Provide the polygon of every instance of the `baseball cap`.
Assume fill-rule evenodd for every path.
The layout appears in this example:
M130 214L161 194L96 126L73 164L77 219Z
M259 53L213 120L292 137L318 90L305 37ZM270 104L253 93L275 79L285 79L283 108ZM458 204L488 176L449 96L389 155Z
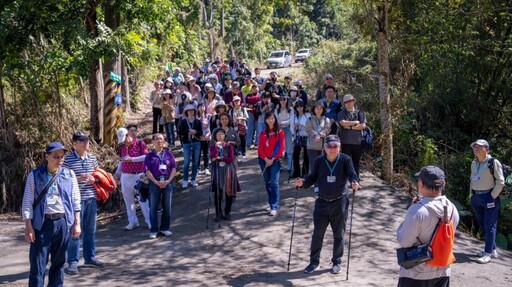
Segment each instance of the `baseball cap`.
M172 91L169 89L165 89L162 94L172 94Z
M78 131L74 133L72 137L72 141L84 141L89 140L89 136L82 131Z
M63 150L66 152L69 151L59 142L51 142L53 143L48 144L45 150L46 154L49 154L56 151Z
M474 146L475 145L484 146L488 148L490 147L489 143L485 140L483 139L479 139L475 141L476 142L471 143L470 147L473 148Z
M436 166L427 166L422 168L419 172L415 174L415 176L420 178L423 183L429 186L441 187L445 182L445 174L443 170Z
M339 137L336 135L328 135L325 141L326 146L327 145L332 145L334 144L340 146L341 144Z
M235 96L233 99L233 101L241 101L241 98L239 96Z
M127 133L128 135L128 130L125 128L120 128L117 132L118 143L120 144L124 142L126 138Z

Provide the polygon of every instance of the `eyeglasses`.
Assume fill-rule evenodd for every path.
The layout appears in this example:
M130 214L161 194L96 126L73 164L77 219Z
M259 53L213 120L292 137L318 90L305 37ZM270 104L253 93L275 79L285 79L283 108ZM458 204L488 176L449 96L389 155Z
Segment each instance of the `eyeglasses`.
M330 149L334 149L340 146L336 145L338 144L334 144L330 145L326 145L327 148Z

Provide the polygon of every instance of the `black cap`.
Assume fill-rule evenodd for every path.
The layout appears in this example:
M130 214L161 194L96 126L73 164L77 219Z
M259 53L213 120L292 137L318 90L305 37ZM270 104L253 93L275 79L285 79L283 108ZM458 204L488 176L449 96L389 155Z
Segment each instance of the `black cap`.
M426 166L421 169L420 172L416 173L415 176L422 180L422 182L428 186L441 187L445 182L445 174L443 170L436 166Z
M325 141L326 146L327 145L331 145L335 144L339 146L341 145L341 143L339 137L336 135L328 135Z
M89 136L82 131L78 131L74 133L72 139L73 143L75 141L84 141L89 140Z

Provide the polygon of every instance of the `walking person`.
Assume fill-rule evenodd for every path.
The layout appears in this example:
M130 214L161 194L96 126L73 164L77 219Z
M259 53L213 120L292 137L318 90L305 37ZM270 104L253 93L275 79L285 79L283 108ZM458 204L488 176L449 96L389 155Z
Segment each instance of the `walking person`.
M310 259L310 263L304 270L305 273L312 273L319 268L321 250L326 229L330 224L333 234L333 247L332 266L331 273L336 274L341 273L341 261L343 254L343 244L348 213L349 201L349 192L347 183L350 182L350 186L354 191L359 189L358 177L354 170L352 162L347 155L340 153L340 148L341 144L337 135L329 135L326 139L324 144L325 154L316 158L313 162L313 167L305 179L296 178L296 186L307 188L317 183L319 188L318 197L315 202L315 206L313 215L314 225L314 230L311 243Z
M202 130L202 134L199 139L200 143L200 153L202 154L203 164L203 168L198 172L207 175L211 174L208 168L209 164L209 144L212 139L209 124L210 126L210 119L206 112L206 108L203 102L200 102L197 109L198 113L197 118L201 123ZM201 155L200 155L198 164L199 168L201 166L200 161L201 163Z
M295 117L293 108L286 94L281 94L279 102L275 111L276 117L281 128L285 134L285 156L287 159L286 172L291 173L293 165L293 152L294 146L293 139L294 141L295 123Z
M95 156L89 152L89 136L79 130L73 135L72 139L74 151L68 154L64 160L64 167L72 170L76 175L80 192L81 204L80 222L81 226L83 240L82 244L84 264L93 267L104 267L103 263L96 259L95 238L97 219L97 193L93 185L95 179L92 175L93 171L99 166ZM78 264L80 257L80 237L76 238L71 238L68 245L67 256L68 267L65 272L71 275L78 274Z
M152 106L153 120L153 133L159 132L162 133L163 131L163 125L160 124L160 118L162 115L162 93L160 83L160 81L155 81L154 84L154 88L155 88L150 94L150 102Z
M151 226L149 238L154 239L157 237L159 230L165 237L173 235L170 230L171 210L173 187L173 180L176 174L176 162L172 152L164 148L164 138L162 134L157 133L152 136L152 143L155 149L146 156L144 163L146 174L149 180L150 212L150 218ZM160 225L158 225L158 211L160 202L163 210Z
M326 109L322 102L317 101L313 107L313 112L311 116L307 122L306 120L306 130L308 134L307 145L307 152L310 165L309 170L313 170L313 165L317 157L321 155L324 149L324 139L329 135L330 131L331 124L329 119L325 117ZM318 194L318 187L315 183L314 188L314 192Z
M471 165L470 192L471 205L474 211L478 223L482 229L485 242L483 251L479 252L477 262L484 264L489 263L492 258L497 258L498 256L496 249L496 239L498 216L500 205L500 198L499 196L502 191L505 184L502 167L501 163L490 155L490 146L488 142L482 138L470 144L475 157Z
M286 144L284 131L280 129L279 124L275 115L273 112L267 112L264 117L265 128L259 136L258 154L260 167L262 171L265 186L268 196L268 210L270 216L275 216L279 207L280 196L279 185L280 166L279 161L283 153Z
M193 105L189 104L184 109L183 113L185 117L180 122L178 132L182 141L183 149L183 157L184 161L183 176L182 188L187 188L189 184L188 180L189 178L189 172L190 164L192 161L192 171L190 184L193 188L198 186L196 179L198 172L198 166L200 155L200 151L201 145L199 140L203 134L201 121L196 118L197 110Z
M308 134L306 128L306 124L310 119L311 115L306 111L305 105L303 101L299 99L296 101L294 109L295 113L295 117L294 122L295 122L294 129L295 137L293 153L293 172L291 177L295 178L299 177L303 177L307 175L309 171L309 160L307 150L307 146ZM303 155L303 163L300 167L300 158L301 150Z
M121 190L125 204L127 214L128 224L124 228L127 232L139 226L139 222L137 217L136 210L135 198L136 196L148 228L151 228L151 224L149 216L149 204L146 199L142 199L140 195L135 196L137 193L134 187L144 172L144 161L148 152L146 144L143 140L137 138L137 134L138 130L136 125L131 124L124 128L120 128L117 133L118 143L120 144L119 148L120 162L116 175L120 174Z
M362 156L362 147L361 142L362 132L366 127L366 116L359 108L355 107L356 100L352 94L348 94L343 97L343 102L344 108L338 113L337 118L340 125L340 137L342 144L342 152L350 156L351 157L357 174L359 175L360 171L360 160Z
M423 244L427 244L432 237L440 221L444 216L444 207L447 206L447 214L451 219L455 230L459 221L459 215L456 207L442 194L445 187L445 174L439 167L433 166L425 166L416 175L418 178L418 191L421 197L413 199L413 204L409 207L403 223L398 228L396 233L398 242L400 246L406 248ZM400 268L399 275L398 287L448 287L451 270L450 265L444 267L430 266L427 261L409 269Z
M242 162L247 162L246 152L247 148L246 137L247 139L247 123L249 116L246 108L241 106L241 97L235 96L233 100L234 107L231 110L231 117L233 121L234 128L238 135L240 140L240 144L238 146L242 156L242 158L238 160Z
M81 199L76 176L74 172L63 165L67 150L60 142L54 142L47 145L45 152L45 163L32 171L28 174L23 196L22 211L22 217L25 223L25 240L30 243L29 260L30 266L28 286L44 286L44 280L46 268L50 257L50 268L48 274L48 286L64 286L64 268L69 238L78 238L81 233L80 213L81 209ZM46 190L46 195L42 194ZM45 188L49 184L49 188Z
M216 215L215 221L218 222L220 219L231 220L231 211L233 202L236 196L236 193L240 191L240 187L234 163L235 158L233 146L225 141L226 135L226 131L221 128L215 130L213 137L213 143L210 147L210 152L212 160L212 164L214 165L213 171L212 192L214 192L214 199ZM222 203L224 197L225 199L225 206L222 210Z

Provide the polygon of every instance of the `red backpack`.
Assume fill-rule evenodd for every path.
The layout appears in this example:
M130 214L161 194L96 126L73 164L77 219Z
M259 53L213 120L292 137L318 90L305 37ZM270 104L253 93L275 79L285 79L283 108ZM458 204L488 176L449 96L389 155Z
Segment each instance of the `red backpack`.
M455 206L452 205L452 213L449 220L448 217L448 211L447 213L448 206L444 206L444 214L443 218L440 218L435 230L432 238L430 243L430 247L432 251L432 255L433 259L425 263L428 265L434 267L445 267L451 264L456 261L456 260L453 254L453 249L455 238L455 231L452 219Z

